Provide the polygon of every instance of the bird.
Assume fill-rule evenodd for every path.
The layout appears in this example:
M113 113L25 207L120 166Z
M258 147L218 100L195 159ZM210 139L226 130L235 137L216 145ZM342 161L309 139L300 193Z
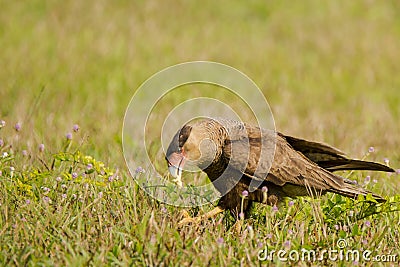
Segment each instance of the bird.
M194 165L206 173L211 182L221 195L216 207L208 213L198 217L196 221L207 219L227 210L237 218L248 216L254 202L275 206L283 202L286 197L293 198L301 196L310 196L315 197L330 192L338 194L351 198L355 198L359 195L371 194L377 202L384 202L385 198L356 185L353 181L332 173L336 171L349 170L364 170L390 172L395 171L388 166L373 162L347 158L343 152L329 145L319 142L309 141L283 134L274 130L265 129L240 121L223 118L212 118L206 117L185 124L177 131L168 147L165 158L167 162L169 173L174 177L176 182L181 183L181 176L186 164ZM195 220L188 216L180 222L184 224Z

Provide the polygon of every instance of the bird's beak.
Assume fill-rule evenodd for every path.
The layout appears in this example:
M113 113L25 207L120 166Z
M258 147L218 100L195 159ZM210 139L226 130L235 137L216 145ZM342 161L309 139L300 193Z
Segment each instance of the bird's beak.
M177 152L173 153L168 157L166 159L168 163L168 169L171 175L176 179L172 180L177 183L179 187L182 187L183 184L181 178L182 174L182 170L185 162L185 156L181 153L175 153Z

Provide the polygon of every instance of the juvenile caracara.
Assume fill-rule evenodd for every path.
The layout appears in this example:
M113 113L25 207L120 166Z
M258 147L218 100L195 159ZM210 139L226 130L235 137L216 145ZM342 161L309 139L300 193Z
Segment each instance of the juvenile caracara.
M219 119L203 119L184 126L177 132L168 148L166 157L171 175L179 179L185 164L189 162L204 171L222 196L219 201L217 208L207 214L203 218L210 217L224 210L230 210L236 218L241 210L243 190L250 192L244 201L242 208L246 216L254 201L271 205L275 205L285 197L293 197L310 195L315 196L330 192L353 198L371 193L348 180L331 172L341 170L365 170L395 172L390 167L377 163L346 158L342 152L337 149L322 143L308 141L288 136L269 130L262 129L237 121L217 118ZM371 194L378 201L385 201L380 195Z

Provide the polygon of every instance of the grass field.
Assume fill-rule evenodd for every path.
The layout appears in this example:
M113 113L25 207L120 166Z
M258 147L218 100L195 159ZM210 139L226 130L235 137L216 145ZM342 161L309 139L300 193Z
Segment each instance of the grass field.
M375 266L380 265L398 266L400 254L399 174L372 173L366 172L342 173L377 193L388 197L389 203L379 206L360 200L345 199L329 194L318 200L298 198L274 211L271 207L257 206L250 219L245 220L240 234L232 230L233 219L226 213L197 226L178 228L181 208L165 205L150 198L140 189L129 174L123 157L121 133L125 110L135 90L150 76L162 69L181 62L196 60L209 60L223 63L243 71L261 88L273 111L277 129L286 134L329 143L355 157L382 162L387 158L394 169L400 169L400 1L217 1L196 2L192 1L1 1L0 24L0 117L6 124L0 130L0 265L35 266L129 265L260 266L271 262L258 260L259 249L312 250L337 249L338 239L346 240L346 248L361 251L371 250L373 255L397 255L395 261L385 263L362 260L289 261L294 265ZM211 209L211 205L188 210L192 215L201 214ZM274 263L281 266L288 264L274 257ZM368 153L369 147L374 147L374 152Z

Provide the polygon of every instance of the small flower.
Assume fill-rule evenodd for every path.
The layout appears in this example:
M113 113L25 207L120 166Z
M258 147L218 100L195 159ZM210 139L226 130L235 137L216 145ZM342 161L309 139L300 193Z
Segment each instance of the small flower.
M76 179L78 176L79 175L75 172L74 171L71 175L73 179Z
M71 134L70 132L66 134L66 139L68 140L72 140L72 132Z
M42 187L42 190L46 193L48 193L50 190L50 188L46 187Z
M240 212L239 215L239 219L243 220L245 216L243 212Z
M28 199L26 199L25 203L28 205L32 202Z
M271 239L272 239L273 235L270 233L266 235L266 238Z
M258 248L262 248L264 245L264 243L262 242L258 242L257 245Z
M67 185L66 184L63 184L62 183L61 188L66 189L67 187Z
M98 194L98 198L102 198L103 196L103 192L99 192Z
M91 170L93 167L94 166L90 163L88 163L86 167L88 169L86 170Z
M289 201L288 206L291 207L294 205L294 201Z
M7 123L3 120L0 120L0 128L4 127L6 124Z
M112 175L108 177L108 182L113 182L114 178Z
M39 145L39 152L43 152L45 148L44 144L43 143Z
M371 226L371 222L368 220L366 221L364 222L366 223L364 223L366 227L370 227Z
M400 174L400 169L397 169L396 172L396 174Z
M28 151L26 150L22 150L22 154L23 156L27 156L28 155Z
M72 194L72 198L75 199L77 198L77 195L76 194Z
M136 173L143 173L146 171L140 166L136 168L138 169L135 170Z
M278 211L278 208L275 204L272 209L275 213L276 212Z
M20 124L19 122L15 124L14 128L18 133L21 129L21 122Z
M242 197L247 197L249 193L247 190L244 190L242 193Z
M376 183L374 184L378 183L378 180L377 179L373 179L373 183Z
M389 163L389 159L388 158L384 158L384 163L388 165Z
M292 235L293 234L293 230L289 229L291 230L288 230L288 234Z
M62 180L63 179L59 176L55 178L57 179L56 180L57 182L61 182Z
M352 210L349 211L349 216L352 217L354 216L354 211Z
M62 194L62 198L65 199L67 198L67 194L63 193L65 194Z
M364 181L367 185L370 181L371 179L371 177L369 175L367 176L366 177Z
M78 124L74 124L72 129L73 129L74 132L78 132L79 130L79 125Z
M366 245L368 244L368 241L365 239L363 239L362 242L365 246Z
M10 172L14 172L15 170L16 169L12 166L10 166Z
M291 244L290 240L288 240L284 242L283 245L284 247L289 248L290 248Z
M162 206L161 209L162 214L163 213L167 213L168 211L165 206Z
M50 200L51 199L47 196L44 196L43 199L44 202L48 203Z
M372 146L370 147L369 147L368 151L369 153L373 153L375 150L373 146Z
M2 157L4 158L8 157L8 153L7 152L3 152Z
M0 138L0 147L4 146L4 142L3 139Z
M224 243L224 238L223 237L219 237L219 239L218 237L216 241L218 245L223 245Z
M268 193L268 188L265 186L262 187L262 192L266 193L267 191Z
M340 229L339 225L335 224L337 225L334 225L335 230L339 230Z

